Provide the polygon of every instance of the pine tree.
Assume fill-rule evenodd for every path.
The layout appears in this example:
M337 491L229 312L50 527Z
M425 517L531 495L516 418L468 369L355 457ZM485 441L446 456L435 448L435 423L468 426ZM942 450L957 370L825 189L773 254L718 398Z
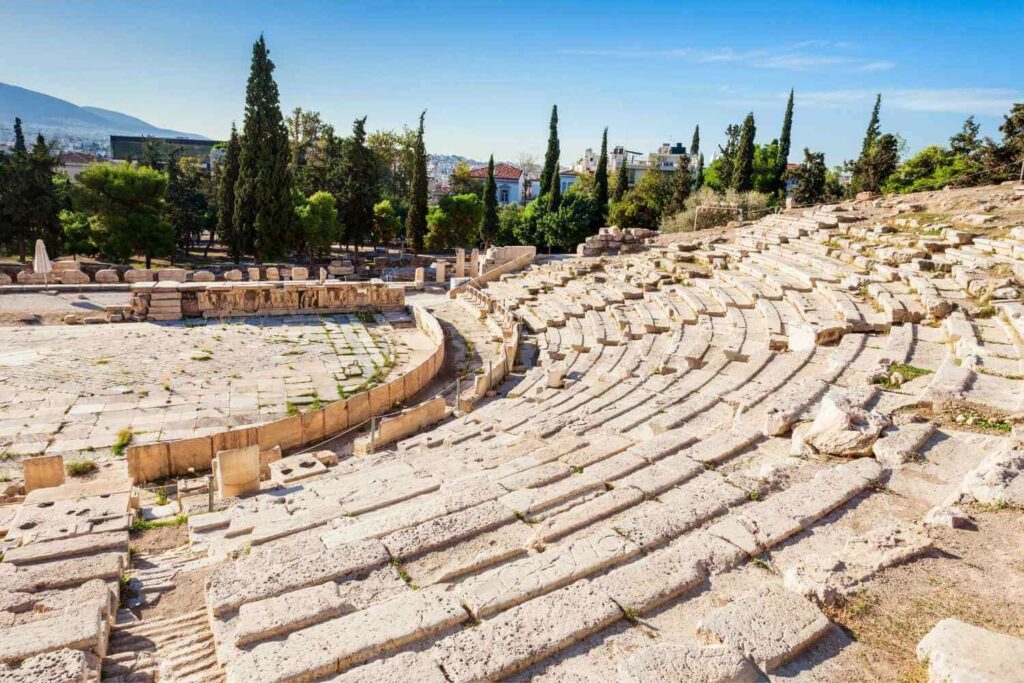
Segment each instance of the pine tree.
M262 260L277 260L284 257L291 242L294 213L291 178L288 166L290 153L288 137L280 108L278 88L273 78L274 66L262 34L253 47L251 71L247 85L245 115L239 154L238 177L235 191L234 224L245 253L256 253Z
M143 140L141 155L140 154L139 165L148 167L157 170L161 170L164 165L160 146L156 141L148 137Z
M724 187L732 187L741 131L741 127L733 124L729 124L726 129L726 143L724 147L719 144L719 166L718 170L720 181Z
M427 161L424 140L424 111L420 117L414 150L414 158L411 185L410 207L406 220L407 234L413 245L413 250L418 253L423 250L424 240L427 229Z
M794 91L791 89L784 117L781 135L779 141L779 153L776 171L774 181L775 191L781 193L784 189L785 177L789 154L791 147L791 135L794 99Z
M873 192L879 191L884 180L893 172L898 161L898 142L892 134L882 135L880 125L880 109L881 95L878 94L866 132L860 156L854 164L853 176L851 182L852 192L868 191Z
M698 160L694 183L694 190L700 190L704 184L704 172L705 162L703 153L699 153Z
M693 182L693 177L690 170L690 157L684 153L680 156L679 163L677 170L673 173L671 181L671 194L670 199L665 211L666 216L680 212L685 210L685 203L691 194Z
M374 222L374 204L378 201L377 168L375 157L366 144L365 117L354 120L352 137L346 141L341 166L341 190L337 199L337 206L340 220L344 228L344 241L357 247L372 237Z
M827 170L825 165L823 153L812 153L805 147L804 152L804 162L792 173L796 183L793 192L793 199L797 206L807 206L821 202L825 192L826 176Z
M26 190L27 210L27 228L32 239L44 239L50 254L57 254L62 243L62 231L59 215L62 205L61 198L54 180L54 175L60 163L60 156L54 154L53 145L47 143L40 132L26 158L27 166Z
M27 149L22 127L22 123L20 118L16 117L15 119L14 128L15 142L14 149L16 153L26 153Z
M698 155L700 148L700 142L699 123L695 128L692 139L689 152L690 156L694 156Z
M242 255L242 245L234 224L235 192L239 169L240 140L234 123L232 123L231 131L225 154L218 167L219 174L217 196L218 218L217 231L221 239L227 244L233 261L240 262Z
M601 149L594 178L594 196L596 207L593 227L598 228L604 225L607 219L609 194L608 181L607 135L608 131L607 126L603 133Z
M743 123L738 144L732 181L732 188L740 192L752 190L753 186L754 144L756 130L754 116L749 112Z
M553 105L549 126L549 136L542 173L540 179L541 192L551 192L553 179L558 183L560 148L557 129L558 121L557 105Z
M487 178L483 196L484 210L480 226L480 238L485 246L489 246L497 234L499 226L497 192L497 188L494 173L494 158L491 154L489 161Z
M626 164L626 158L624 155L618 167L616 178L616 182L612 199L613 203L620 202L628 190L628 170Z

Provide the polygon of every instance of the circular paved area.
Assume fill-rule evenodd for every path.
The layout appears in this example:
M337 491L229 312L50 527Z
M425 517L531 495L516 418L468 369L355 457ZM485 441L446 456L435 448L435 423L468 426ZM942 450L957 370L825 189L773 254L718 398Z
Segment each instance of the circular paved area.
M342 398L411 368L429 353L431 341L416 328L394 328L381 317L337 315L239 319L224 323L188 322L168 324L136 323L84 326L0 326L0 452L7 461L19 455L90 452L105 456L123 429L131 429L133 444L201 436L239 425L265 422Z

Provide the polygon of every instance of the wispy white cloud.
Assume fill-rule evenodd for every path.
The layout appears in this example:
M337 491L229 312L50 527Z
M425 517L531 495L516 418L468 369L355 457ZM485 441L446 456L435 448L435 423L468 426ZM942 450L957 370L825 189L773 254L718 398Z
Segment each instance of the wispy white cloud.
M916 112L951 113L999 116L1006 113L1014 102L1023 101L1024 93L1012 89L1000 88L904 88L904 89L881 89L883 107ZM802 106L843 109L853 105L870 106L877 92L873 90L855 90L806 91L797 93L798 104Z
M798 71L806 71L824 68L869 72L891 69L896 65L890 61L860 57L845 53L853 46L849 43L820 40L808 40L785 46L768 49L737 50L731 47L702 48L688 47L669 49L626 48L614 49L562 49L561 54L575 56L592 56L631 59L674 59L689 60L701 63L727 63L759 68Z

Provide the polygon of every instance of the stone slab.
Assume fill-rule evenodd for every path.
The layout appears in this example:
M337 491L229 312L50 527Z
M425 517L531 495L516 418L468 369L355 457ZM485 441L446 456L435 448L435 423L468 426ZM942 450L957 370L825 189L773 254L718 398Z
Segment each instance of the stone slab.
M975 626L953 618L948 618L939 622L918 644L916 651L919 661L928 663L929 683L1024 683L1024 640Z

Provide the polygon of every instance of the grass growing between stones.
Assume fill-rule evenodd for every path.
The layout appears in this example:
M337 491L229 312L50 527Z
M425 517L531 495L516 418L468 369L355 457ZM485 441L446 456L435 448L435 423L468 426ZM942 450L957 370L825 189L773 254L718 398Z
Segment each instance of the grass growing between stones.
M176 527L187 523L188 515L181 514L174 517L152 520L147 520L137 517L133 520L130 526L130 530L134 532L139 532L151 529L170 527Z
M886 376L878 382L884 389L891 390L897 388L899 385L892 382L891 377L894 373L899 373L903 378L903 382L908 382L919 377L932 373L932 371L907 364L899 363L894 363L889 366Z
M97 466L95 462L91 460L84 460L71 460L66 463L65 468L68 475L74 477L78 477L86 475L96 470Z
M128 428L123 428L118 433L117 438L112 446L112 451L115 456L123 456L125 449L131 442L133 438L133 434L132 430Z

